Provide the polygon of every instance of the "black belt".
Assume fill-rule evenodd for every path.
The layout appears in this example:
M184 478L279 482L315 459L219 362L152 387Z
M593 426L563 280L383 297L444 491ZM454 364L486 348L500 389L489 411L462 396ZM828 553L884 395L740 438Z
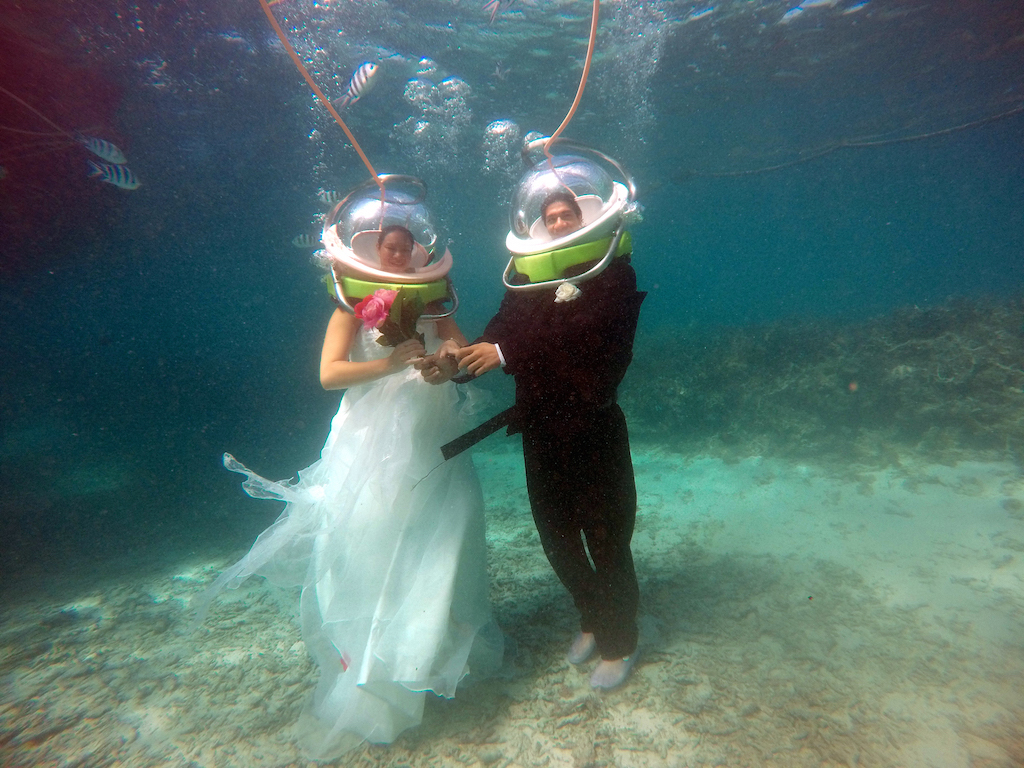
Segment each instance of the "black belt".
M512 406L454 440L441 446L441 450L443 457L446 461L458 455L503 427L507 426L511 421L515 411L515 406Z
M512 406L499 413L490 419L457 438L441 446L441 450L444 460L448 460L458 455L500 429L510 424L515 415L516 406ZM608 401L593 409L591 413L604 411L616 404L617 397L612 396Z

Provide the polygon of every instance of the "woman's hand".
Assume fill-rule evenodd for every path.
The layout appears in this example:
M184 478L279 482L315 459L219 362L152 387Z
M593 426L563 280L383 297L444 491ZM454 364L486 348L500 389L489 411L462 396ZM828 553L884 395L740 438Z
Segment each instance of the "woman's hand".
M447 382L458 373L458 366L455 356L461 345L453 340L445 340L436 353L426 356L414 363L414 367L420 371L425 381L431 384L441 384Z
M484 342L460 348L456 354L460 370L464 368L470 373L477 376L499 367L501 363L495 344Z
M389 370L393 373L398 371L410 365L423 358L425 353L425 349L421 342L415 339L409 339L397 345L389 357Z
M442 384L451 380L458 372L458 364L453 356L439 357L433 355L423 359L423 363L417 363L416 367L420 370L424 380L430 384Z
M440 346L434 356L440 358L450 358L454 360L462 345L453 339L446 339Z

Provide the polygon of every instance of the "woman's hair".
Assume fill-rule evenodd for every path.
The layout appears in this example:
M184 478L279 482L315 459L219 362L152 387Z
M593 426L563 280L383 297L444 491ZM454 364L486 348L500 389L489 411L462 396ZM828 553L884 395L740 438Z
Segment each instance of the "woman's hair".
M401 232L408 238L410 246L415 246L415 238L409 229L401 225L394 224L383 227L377 241L377 247L380 247L383 243L384 239L390 234L394 232Z
M540 208L542 217L546 216L546 211L549 206L556 202L565 202L582 222L582 211L573 193L565 189L560 189L553 192L546 197L542 203Z

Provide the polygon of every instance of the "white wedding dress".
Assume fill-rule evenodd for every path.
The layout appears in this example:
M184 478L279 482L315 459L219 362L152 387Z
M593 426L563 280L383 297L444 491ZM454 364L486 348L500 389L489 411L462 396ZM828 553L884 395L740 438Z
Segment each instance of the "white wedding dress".
M488 598L482 492L467 453L443 463L439 447L465 431L468 406L453 384L430 385L412 368L369 383L347 389L318 462L300 472L296 481L272 482L252 473L226 453L225 466L248 476L243 486L251 497L281 499L287 504L279 519L259 536L249 553L219 577L201 602L206 605L224 588L233 588L255 573L278 586L301 587L300 611L302 639L321 670L312 703L299 723L299 738L305 752L315 759L331 759L364 741L387 743L421 721L426 690L450 698L465 675L484 677L501 664L502 636L491 616ZM384 357L393 350L375 343L376 331L358 330L350 359L357 361ZM434 323L420 322L430 351L438 345Z

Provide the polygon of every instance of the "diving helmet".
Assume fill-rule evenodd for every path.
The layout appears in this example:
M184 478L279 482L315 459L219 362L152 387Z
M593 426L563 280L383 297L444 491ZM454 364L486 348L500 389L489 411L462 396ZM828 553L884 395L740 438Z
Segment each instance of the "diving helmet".
M427 190L424 182L416 177L396 174L380 174L376 180L368 181L353 190L332 209L325 219L322 240L333 273L335 294L342 307L352 312L355 304L378 289L404 289L420 297L425 303L440 302L444 309L439 313L423 313L426 318L446 317L454 313L458 302L448 274L453 262L450 250L441 245L429 211L424 204ZM392 225L401 225L412 233L414 242L409 272L395 273L383 269L377 251L377 243L383 229Z
M559 139L552 143L545 153L546 136L528 142L522 151L527 168L514 191L506 245L512 256L503 276L506 287L515 290L528 290L568 282L576 285L601 273L616 256L629 252L630 237L624 226L637 210L635 185L631 176L613 159L598 151L579 144ZM541 207L550 194L564 190L572 193L582 213L583 227L562 237L553 237L546 228ZM567 268L590 261L598 262L583 274L567 278L562 276ZM525 275L530 283L511 280L516 274Z

